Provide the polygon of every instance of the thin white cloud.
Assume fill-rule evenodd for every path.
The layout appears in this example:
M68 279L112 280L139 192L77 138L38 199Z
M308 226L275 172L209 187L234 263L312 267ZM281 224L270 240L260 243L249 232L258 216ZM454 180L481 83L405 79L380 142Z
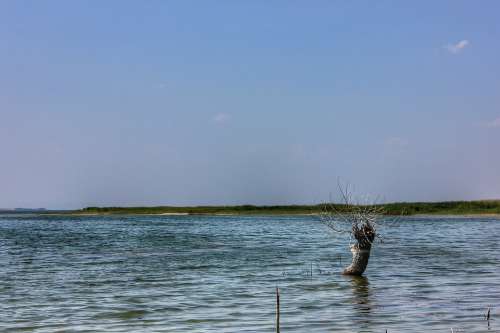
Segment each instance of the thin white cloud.
M156 84L152 84L152 88L155 89L163 89L167 87L168 86L164 83L154 83Z
M486 126L490 128L500 128L500 117L497 118L487 123Z
M408 141L406 139L399 137L390 137L385 140L385 144L387 147L398 148L402 148L407 146L408 145Z
M221 124L226 123L230 120L231 116L229 114L225 113L219 113L215 115L214 114L213 121L216 123Z
M457 54L463 51L466 47L470 45L470 42L467 40L462 40L455 44L448 44L444 46L446 50L453 54Z

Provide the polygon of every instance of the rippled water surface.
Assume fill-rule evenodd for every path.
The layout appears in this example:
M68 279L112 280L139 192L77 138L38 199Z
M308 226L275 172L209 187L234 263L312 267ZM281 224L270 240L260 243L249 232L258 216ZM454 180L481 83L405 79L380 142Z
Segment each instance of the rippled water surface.
M26 216L0 216L0 331L17 332L274 332L275 287L279 286L281 293L281 332L386 332L451 332L500 332L500 255L499 250L500 220L493 218L406 218L382 228L386 240L375 245L365 279L340 276L339 271L349 260L348 241L332 235L313 217L260 217L139 216L85 217ZM489 323L483 318L488 306L492 309Z

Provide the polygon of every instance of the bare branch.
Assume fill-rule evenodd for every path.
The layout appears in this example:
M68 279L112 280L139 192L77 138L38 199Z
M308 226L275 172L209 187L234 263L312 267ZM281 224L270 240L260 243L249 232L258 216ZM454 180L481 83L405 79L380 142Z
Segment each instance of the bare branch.
M370 201L367 196L364 200L355 200L352 187L349 183L343 184L338 180L337 185L341 199L341 204L334 204L330 197L330 202L323 205L323 209L320 215L320 221L335 233L348 234L358 242L370 244L378 237L377 230L377 220L383 213L383 207L377 204L380 198L378 197Z

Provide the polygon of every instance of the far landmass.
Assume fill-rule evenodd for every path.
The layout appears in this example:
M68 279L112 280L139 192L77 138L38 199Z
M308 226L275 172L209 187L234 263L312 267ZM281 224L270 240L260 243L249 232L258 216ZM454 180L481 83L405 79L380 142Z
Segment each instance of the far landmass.
M326 209L324 208L334 206L335 210L342 212L347 209L345 205L339 204L318 204L316 205L287 205L265 206L246 205L230 206L186 206L182 207L168 206L142 207L88 207L80 210L68 211L69 214L157 214L174 215L178 214L201 215L291 215L319 214ZM382 207L386 215L485 215L489 214L496 215L500 214L500 200L482 200L480 201L460 201L438 202L404 202L381 204L376 206Z

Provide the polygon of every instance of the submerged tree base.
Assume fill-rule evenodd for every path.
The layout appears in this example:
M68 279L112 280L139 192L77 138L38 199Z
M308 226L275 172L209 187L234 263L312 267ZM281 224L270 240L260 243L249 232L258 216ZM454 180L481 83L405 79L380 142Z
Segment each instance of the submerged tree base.
M355 224L353 226L352 233L357 242L353 245L351 245L352 259L352 263L348 267L344 269L343 274L346 275L354 275L359 276L363 274L367 267L371 251L371 247L376 236L376 232L373 224L369 222L371 220L366 220L369 221L359 226Z
M361 276L365 271L368 264L369 258L370 257L371 245L367 248L360 248L359 244L351 245L352 258L352 262L349 266L345 268L342 274L347 275Z

